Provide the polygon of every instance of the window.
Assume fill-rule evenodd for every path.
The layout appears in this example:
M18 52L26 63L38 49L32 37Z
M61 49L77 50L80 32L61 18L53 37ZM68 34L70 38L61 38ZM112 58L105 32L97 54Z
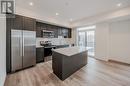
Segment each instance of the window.
M95 43L95 30L96 26L87 26L89 27L85 27L79 28L77 29L78 35L78 39L77 41L78 43L77 42L78 46L83 46L87 48L88 50L88 55L94 57Z

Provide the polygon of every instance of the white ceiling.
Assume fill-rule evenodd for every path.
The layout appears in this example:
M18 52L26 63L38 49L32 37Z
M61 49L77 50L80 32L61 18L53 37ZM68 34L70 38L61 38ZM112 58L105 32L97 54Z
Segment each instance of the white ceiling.
M129 6L130 4L130 0L15 0L16 2L16 7L18 7L29 10L31 11L49 18L52 18L56 20L61 20L66 22L70 22L71 17L72 18L74 22L75 21L92 16L106 12L107 12L119 9L125 7ZM122 3L122 6L121 7L117 7L118 2L119 3ZM32 7L31 5L30 7L29 2L33 2L34 4ZM60 14L57 17L56 14L55 16L56 12Z

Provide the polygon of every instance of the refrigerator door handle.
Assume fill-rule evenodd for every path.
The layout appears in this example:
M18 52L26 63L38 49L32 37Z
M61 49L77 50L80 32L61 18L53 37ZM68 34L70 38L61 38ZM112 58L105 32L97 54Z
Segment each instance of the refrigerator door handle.
M20 37L20 55L22 58L22 51L23 53L22 48L22 37Z
M23 43L22 44L23 46L22 51L24 57L24 46L25 48L24 43L24 36L23 34L22 41Z

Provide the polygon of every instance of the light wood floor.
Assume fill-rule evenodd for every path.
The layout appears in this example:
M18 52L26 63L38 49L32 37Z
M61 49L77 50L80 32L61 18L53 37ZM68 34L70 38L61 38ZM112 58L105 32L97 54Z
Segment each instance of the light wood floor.
M5 86L130 86L130 66L128 66L112 63L100 61L90 58L89 57L88 65L87 65L75 73L64 81L59 80L53 73L51 65L52 64L51 61L43 63L37 64L36 67L33 67L16 73L8 75L5 84Z

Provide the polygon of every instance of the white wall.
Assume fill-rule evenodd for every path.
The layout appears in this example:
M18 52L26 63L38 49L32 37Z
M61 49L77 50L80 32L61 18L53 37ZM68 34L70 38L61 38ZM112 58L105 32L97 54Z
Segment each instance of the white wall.
M96 24L95 41L96 39L95 54L95 58L103 60L107 60L106 61L110 59L113 60L122 62L127 63L129 63L130 65L130 51L129 53L130 49L130 20L120 20L122 21L108 22L104 23L100 23Z
M1 14L0 13L0 86L3 86L6 76L6 22L4 17L3 19Z
M112 59L114 60L123 62L128 63L130 63L130 20L124 20L122 21L114 22L110 23L110 41L109 56L110 58L108 59Z
M96 25L95 36L95 40L96 44L95 49L95 58L103 60L106 60L107 62L108 58L108 45L109 39L108 41L109 37L109 24L107 23L100 23Z

